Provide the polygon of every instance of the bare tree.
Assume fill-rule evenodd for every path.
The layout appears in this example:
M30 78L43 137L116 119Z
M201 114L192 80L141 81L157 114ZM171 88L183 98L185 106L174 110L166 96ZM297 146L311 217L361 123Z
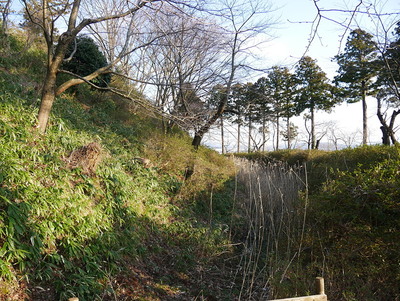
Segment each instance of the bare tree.
M362 132L359 130L355 132L350 133L346 133L342 130L338 128L336 123L332 122L334 123L330 123L330 125L328 128L328 141L333 144L333 145L336 151L337 150L341 148L349 148L354 146L358 144L362 141Z
M229 41L229 46L225 61L227 73L225 79L226 95L221 100L214 111L195 132L192 144L196 149L199 146L204 135L210 128L222 115L227 106L228 101L232 86L238 73L246 67L250 68L245 59L249 55L249 51L255 44L255 38L265 34L266 30L272 26L272 20L267 15L272 12L271 6L260 0L253 0L242 2L231 0L222 0L215 5L216 9L214 14L221 18L223 21L226 34L230 36Z
M185 120L183 127L187 130L195 130L204 119L208 118L209 110L208 94L212 92L214 85L221 81L221 75L223 64L220 54L223 50L225 45L224 33L220 27L211 20L196 17L196 11L190 11L181 12L176 9L175 13L166 14L153 23L157 30L170 33L147 49L149 61L148 69L144 68L143 76L149 75L146 80L151 84L146 88L148 94L153 94L156 104L164 111L171 115Z
M86 83L96 87L91 80L102 74L108 73L123 76L126 80L141 84L144 92L150 85L150 90L155 91L156 105L127 91L122 91L112 87L103 88L137 103L149 111L174 121L195 132L193 143L195 147L199 145L203 136L221 115L225 108L230 89L236 73L245 64L241 55L254 45L252 38L264 32L270 23L263 16L269 11L261 0L254 0L249 3L221 2L219 6L214 4L208 10L190 5L189 1L157 0L141 0L124 2L117 0L91 0L82 5L80 0L68 0L53 2L49 0L24 0L26 14L32 23L41 29L47 45L47 71L43 87L38 119L38 127L41 132L45 132L50 112L56 97L74 85ZM84 77L62 70L62 64L69 46L81 32L92 33L97 39L98 43L107 55L109 64ZM226 97L213 109L207 106L204 97L211 83L224 82L227 89ZM60 71L73 77L57 87L56 81ZM59 36L56 31L56 23L66 20L66 30Z
M103 11L99 12L99 15L88 17L82 13L81 0L67 0L54 3L47 0L43 0L39 2L34 1L34 6L31 1L23 0L25 6L26 14L32 23L40 28L46 41L47 49L47 71L43 86L41 101L38 117L38 127L41 132L45 131L48 121L50 112L56 96L62 93L70 87L82 83L90 83L89 81L104 73L112 72L114 67L120 63L130 54L152 43L164 34L150 36L145 42L139 45L134 43L134 39L137 34L138 26L135 26L136 18L140 15L151 11L152 15L163 8L158 4L167 3L172 3L172 1L154 0L139 0L134 2L128 1L123 6L115 7L111 12ZM57 75L60 71L68 47L74 40L78 34L89 27L99 23L123 18L127 18L127 27L124 32L124 38L123 42L118 49L118 54L114 53L114 58L107 66L103 67L84 77L64 71L62 71L75 77L57 86L56 82ZM66 29L59 37L56 30L56 23L64 19L66 20ZM136 100L145 106L150 106L145 100ZM130 97L126 93L122 93L117 91L113 91L124 97Z
M143 15L136 15L134 21L132 21L131 15L119 18L104 20L104 21L88 25L87 30L94 38L102 51L106 55L108 62L113 62L119 55L126 42L127 34L131 36L136 36L129 42L134 43L139 43L138 38L144 34L140 27L145 26L146 19ZM124 10L127 1L117 0L86 0L82 5L81 14L91 18L96 18L97 15L109 16L110 15L115 15ZM126 63L122 66L127 67ZM129 56L125 56L126 59Z

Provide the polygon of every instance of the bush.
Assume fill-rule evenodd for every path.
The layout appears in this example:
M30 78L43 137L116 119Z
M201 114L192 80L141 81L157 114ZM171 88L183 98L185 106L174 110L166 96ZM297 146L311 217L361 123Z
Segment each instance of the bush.
M369 163L369 167L359 167L352 171L339 172L337 178L327 182L321 192L311 197L310 202L311 214L309 218L311 233L310 242L313 242L314 258L320 269L324 271L331 287L330 292L330 298L337 300L351 300L344 295L354 296L359 300L396 300L400 295L399 286L400 242L396 237L400 230L400 167L399 156L373 164ZM314 243L318 241L319 246Z
M299 292L306 293L308 279L312 279L316 276L324 276L328 297L333 300L398 300L400 296L399 282L400 278L400 243L398 236L400 229L400 148L396 146L365 146L356 148L331 152L315 151L282 151L265 154L257 159L266 161L283 160L292 164L300 162L306 165L309 186L308 193L300 204L306 209L304 236L297 241L293 241L294 245L300 246L290 251L297 255L293 263L287 263L287 268L282 275L278 273L271 278L272 288L278 292L279 297L289 296ZM285 263L286 258L281 253L278 258Z
M63 69L74 73L83 77L88 75L92 73L98 69L104 67L108 65L107 59L104 55L99 49L94 40L89 37L81 36L76 37L76 44L72 42L66 53L65 57L68 61L63 64ZM101 87L106 87L110 83L111 79L111 74L104 74L90 81Z

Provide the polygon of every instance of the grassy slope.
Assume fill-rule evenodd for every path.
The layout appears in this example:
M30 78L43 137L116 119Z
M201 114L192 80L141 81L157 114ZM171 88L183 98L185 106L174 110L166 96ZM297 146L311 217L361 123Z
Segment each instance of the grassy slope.
M230 162L210 150L203 148L197 153L192 152L189 138L179 133L167 138L160 133L157 121L135 114L127 113L126 103L79 87L77 98L70 96L57 99L46 136L39 135L33 127L38 107L38 89L43 72L43 54L34 48L23 50L24 44L13 37L8 45L3 44L0 54L0 286L0 299L22 300L26 297L35 300L56 300L76 296L83 300L166 300L174 298L188 299L192 297L222 294L217 286L210 286L204 274L216 256L227 251L227 239L217 223L225 223L224 216L231 208L227 194L218 194L227 184L233 169ZM87 175L80 169L68 170L65 159L73 150L94 140L103 146L103 158L94 175ZM210 187L214 192L213 226L210 226L208 202ZM146 156L152 160L153 167L146 169L133 159L137 156ZM186 166L195 162L196 171L190 180L185 182L183 178Z
M311 279L316 276L324 276L327 294L331 300L368 300L375 301L400 299L400 243L399 239L400 225L400 146L389 147L376 145L331 152L321 151L285 150L261 154L242 155L252 159L267 162L278 160L286 161L290 164L306 164L308 177L309 194L304 205L307 210L307 217L301 242L302 250L292 250L293 254L299 252L291 266L285 271L286 282L276 282L279 278L273 280L280 297L292 295L296 291L305 291L307 279Z
M231 300L240 288L240 278L236 286L231 283L236 267L233 261L231 276L221 268L227 263L226 257L234 257L226 234L232 211L230 188L233 167L230 162L214 152L204 148L195 154L191 151L189 138L180 132L166 138L160 133L158 121L144 117L139 111L132 115L123 101L79 87L74 97L65 95L56 102L48 134L39 136L33 126L37 112L39 87L43 70L43 54L35 48L24 51L23 44L13 38L9 48L0 47L0 274L0 299L23 300L25 295L34 300L55 300L77 295L83 300L148 300L189 299ZM307 162L310 190L307 220L301 252L296 258L296 264L286 264L283 274L269 280L280 298L308 292L313 277L322 275L326 278L327 292L332 300L394 300L388 296L400 298L399 241L399 176L400 157L398 148L373 146L334 152L282 151L269 153L263 160L284 160L291 164ZM65 159L71 151L92 141L96 141L103 146L103 159L94 175L86 175L80 170L67 170ZM137 156L151 158L154 167L146 169L132 159ZM184 181L183 175L187 166L194 164L197 168L190 181Z

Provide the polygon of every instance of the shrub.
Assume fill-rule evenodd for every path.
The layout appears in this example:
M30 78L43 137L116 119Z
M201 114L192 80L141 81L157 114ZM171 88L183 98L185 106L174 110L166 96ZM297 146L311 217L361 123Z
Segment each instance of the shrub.
M300 235L292 240L292 248L287 251L297 255L289 261L284 253L276 255L277 260L287 266L270 278L271 288L275 290L279 297L285 297L295 294L307 294L308 280L318 276L325 277L327 294L331 300L397 300L400 296L399 286L400 244L398 239L400 214L400 148L396 146L364 146L356 148L331 152L315 151L282 151L264 154L257 160L272 161L278 159L292 163L301 161L307 167L308 193L300 204L305 209L306 223L302 231L305 235ZM285 240L280 240L279 244L285 243Z
M329 288L329 297L335 300L349 300L350 296L354 296L358 300L394 300L400 296L399 287L400 242L397 237L400 230L400 167L399 156L374 163L368 162L368 167L361 165L351 171L341 171L337 173L337 177L324 183L322 191L310 196L308 244L311 256L304 260L307 265L325 274Z
M75 42L70 45L65 56L67 62L63 63L63 69L70 71L74 73L83 77L90 74L100 68L107 66L108 64L106 57L104 55L99 49L94 40L89 37L82 36L78 36ZM92 80L93 83L101 87L105 87L111 80L111 74L104 74Z

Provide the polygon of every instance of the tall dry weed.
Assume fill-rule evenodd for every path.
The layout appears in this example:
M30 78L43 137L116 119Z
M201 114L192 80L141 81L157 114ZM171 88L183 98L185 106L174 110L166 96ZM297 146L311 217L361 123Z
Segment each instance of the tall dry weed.
M245 159L234 158L237 169L237 182L241 189L242 193L239 204L245 219L246 231L240 263L236 272L237 279L241 279L242 283L239 299L248 300L263 298L269 298L274 295L272 283L284 281L287 277L286 272L296 259L301 246L301 239L303 235L305 214L306 210L299 197L300 192L305 190L306 186L305 168L301 167L293 168L282 162L267 163L256 162Z

